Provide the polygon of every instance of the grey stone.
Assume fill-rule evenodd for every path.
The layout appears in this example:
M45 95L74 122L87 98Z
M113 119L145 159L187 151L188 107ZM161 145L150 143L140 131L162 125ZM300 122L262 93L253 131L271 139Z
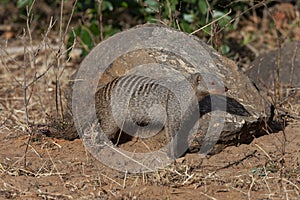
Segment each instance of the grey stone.
M123 35L128 34L129 39L113 46L108 51L121 51L123 48L122 44L126 44L128 49L125 54L121 55L112 61L110 58L110 52L103 54L99 46L94 49L82 63L75 79L82 80L82 91L75 91L75 94L82 94L80 98L88 98L87 101L93 104L95 101L86 97L87 91L94 93L100 88L106 85L116 78L132 73L142 74L146 72L148 76L153 76L156 78L164 78L179 82L182 78L194 73L200 73L204 79L208 88L211 82L224 83L229 90L223 95L208 95L199 101L199 110L200 118L192 119L186 121L191 121L195 120L197 127L196 133L192 135L188 134L184 136L183 143L188 139L190 152L213 153L217 153L227 146L250 142L254 137L262 134L267 122L271 120L271 112L270 105L259 93L247 76L240 72L234 62L220 55L212 48L194 36L166 27L151 25L144 25L128 31ZM91 111L90 105L83 105L78 103L81 107L72 106L76 116L87 121L92 120L87 116ZM102 74L100 77L84 68L92 65L99 65L99 70ZM148 30L139 35L135 35L135 31L146 26ZM147 48L131 48L135 43L140 44L147 45ZM109 67L103 72L100 63L104 65L109 62ZM97 86L89 88L90 82L98 82ZM194 122L185 127L195 128ZM101 48L109 47L108 42L102 45ZM83 134L85 127L81 127L79 131ZM143 37L148 37L149 42L145 38L143 42ZM92 81L85 79L90 76ZM173 74L180 73L181 77ZM164 48L157 48L160 44ZM76 103L76 99L73 99L73 103Z
M300 42L296 41L287 44L279 50L275 50L260 56L253 61L250 65L250 68L246 73L255 84L260 91L261 94L273 104L281 105L287 102L293 105L299 105L300 103ZM297 115L300 116L300 109L298 109Z

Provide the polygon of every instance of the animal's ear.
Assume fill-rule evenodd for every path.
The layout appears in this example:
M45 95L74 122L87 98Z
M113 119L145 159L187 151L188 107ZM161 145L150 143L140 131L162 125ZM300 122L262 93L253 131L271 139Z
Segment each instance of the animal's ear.
M197 85L198 84L202 82L202 77L200 73L195 73L193 74L192 74L191 78L193 83Z

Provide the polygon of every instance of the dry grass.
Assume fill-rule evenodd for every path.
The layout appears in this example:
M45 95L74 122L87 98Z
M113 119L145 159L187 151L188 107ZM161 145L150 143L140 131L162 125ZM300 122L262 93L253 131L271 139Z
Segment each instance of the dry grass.
M22 149L26 144L27 136L20 134L1 135L1 139L8 146L15 147L20 150L5 151L0 166L0 183L3 187L0 191L1 195L7 198L19 197L26 198L68 198L72 199L83 198L95 198L130 199L134 198L144 199L153 195L154 199L166 198L174 196L179 198L206 197L210 199L221 199L225 195L233 199L257 199L262 198L277 199L297 199L300 192L300 178L299 173L300 166L299 153L296 147L299 143L299 138L293 138L299 129L299 122L296 128L287 129L288 146L284 160L285 164L282 170L281 152L276 149L281 146L279 140L270 142L270 136L265 136L256 140L249 145L242 145L238 147L229 147L219 154L211 157L202 158L194 154L189 154L178 160L176 164L152 173L132 174L116 171L104 166L85 151L84 147L80 140L68 141L53 139L42 136L34 139L29 147L27 158L28 165L25 169L23 165L24 154ZM280 137L281 133L276 133L275 137ZM3 153L5 147L1 147Z
M1 106L4 108L0 115L2 124L7 128L13 128L24 131L29 130L29 126L33 124L44 124L49 123L47 120L49 115L56 117L56 119L62 118L64 112L63 97L63 90L68 84L68 78L74 71L77 63L70 62L70 58L67 52L73 50L75 43L69 49L65 49L69 29L69 25L72 15L69 18L68 23L64 26L61 13L59 24L51 18L47 29L40 39L35 37L33 40L31 25L32 10L34 5L34 2L31 7L27 9L27 19L26 26L23 31L23 35L18 37L12 44L2 41L0 48L1 63L3 67L0 68L1 72ZM60 26L59 39L52 38L53 26Z

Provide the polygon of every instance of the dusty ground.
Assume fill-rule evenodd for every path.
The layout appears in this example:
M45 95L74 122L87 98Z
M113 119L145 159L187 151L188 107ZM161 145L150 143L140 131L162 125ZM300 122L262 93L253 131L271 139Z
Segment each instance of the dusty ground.
M2 130L0 137L1 144L0 149L0 198L5 199L102 199L191 199L199 198L204 199L299 199L300 191L300 122L294 122L287 126L285 133L287 140L283 156L282 151L283 132L264 136L256 139L249 145L241 145L237 147L229 147L219 154L204 159L195 154L188 154L176 164L153 173L135 174L127 174L112 170L93 158L85 149L80 139L72 141L53 139L42 136L34 138L29 146L26 161L28 166L24 168L24 154L29 136L19 132L10 132Z

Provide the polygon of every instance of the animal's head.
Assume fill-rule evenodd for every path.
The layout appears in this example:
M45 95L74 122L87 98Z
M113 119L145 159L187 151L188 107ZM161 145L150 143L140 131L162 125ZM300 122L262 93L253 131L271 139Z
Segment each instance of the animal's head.
M191 82L192 84L198 99L199 100L203 99L205 96L212 95L219 95L224 94L224 92L228 91L228 88L224 85L219 82L221 81L213 80L214 79L204 80L204 79L200 73L196 73L191 75Z

